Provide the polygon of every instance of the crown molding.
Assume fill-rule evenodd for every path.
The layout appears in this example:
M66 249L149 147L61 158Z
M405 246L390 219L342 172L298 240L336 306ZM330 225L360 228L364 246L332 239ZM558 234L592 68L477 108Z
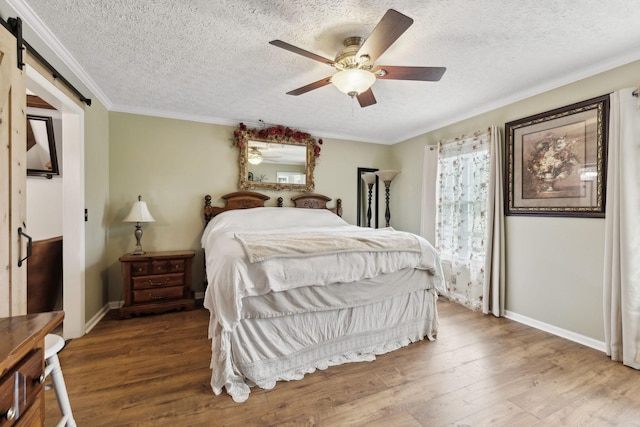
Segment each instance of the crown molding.
M111 106L109 111L132 114L163 118L180 120L219 125L236 127L241 122L254 127L259 127L264 124L260 122L252 122L246 119L232 120L208 116L156 109L144 108L133 106L116 104ZM390 142L379 140L369 140L355 137L351 135L347 135L335 133L316 131L308 129L303 130L317 138L327 138L358 142L372 143L377 144L390 145Z
M542 94L542 93L562 87L613 69L640 60L640 49L628 53L577 71L526 89L503 98L485 104L462 114L443 121L432 122L421 128L418 132L411 136L391 143L392 144L398 143L424 134L477 116L510 105L528 98Z

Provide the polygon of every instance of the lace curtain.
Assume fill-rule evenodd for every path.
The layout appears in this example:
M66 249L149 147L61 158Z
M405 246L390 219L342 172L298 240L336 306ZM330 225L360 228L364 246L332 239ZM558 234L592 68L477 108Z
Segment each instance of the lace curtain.
M449 291L448 298L474 310L482 309L485 280L489 234L488 220L490 216L488 199L490 186L490 157L489 130L438 143L438 170L436 187L436 236L435 245L440 254Z

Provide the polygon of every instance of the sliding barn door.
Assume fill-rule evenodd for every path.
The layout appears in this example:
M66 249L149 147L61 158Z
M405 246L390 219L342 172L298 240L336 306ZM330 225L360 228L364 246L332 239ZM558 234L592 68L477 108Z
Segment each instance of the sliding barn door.
M0 25L0 317L5 317L26 314L26 262L19 268L18 263L27 253L27 239L18 232L19 227L26 234L26 170L26 97L25 74L18 66L16 37L4 27Z

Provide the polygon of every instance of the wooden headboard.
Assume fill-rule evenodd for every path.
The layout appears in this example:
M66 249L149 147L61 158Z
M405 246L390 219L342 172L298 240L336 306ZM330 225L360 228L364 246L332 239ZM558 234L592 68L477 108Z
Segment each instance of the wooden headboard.
M242 209L260 207L264 207L264 202L270 199L270 197L257 192L245 191L240 191L227 194L221 197L225 202L225 207L219 207L211 206L211 195L205 195L204 217L207 224L212 218L221 213L228 210Z
M204 199L204 217L206 224L215 216L225 211L230 210L263 207L265 203L270 197L260 193L249 191L240 191L227 194L221 197L225 202L225 207L216 207L211 205L211 195L206 195ZM327 208L327 203L333 199L321 194L313 193L304 193L291 198L296 208L328 209L339 216L342 216L342 199L337 199L335 208ZM280 197L277 200L277 207L283 207L284 198Z
M299 195L298 195L291 198L296 208L326 209L328 209L339 216L342 217L342 199L337 199L335 208L327 208L327 202L331 201L332 199L321 194L313 193L304 193ZM277 202L279 207L283 207L283 197L278 197Z

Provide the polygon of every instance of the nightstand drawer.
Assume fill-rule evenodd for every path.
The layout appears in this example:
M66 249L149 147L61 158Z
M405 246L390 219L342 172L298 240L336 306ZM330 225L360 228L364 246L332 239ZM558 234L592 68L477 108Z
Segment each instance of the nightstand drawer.
M133 285L133 289L143 289L158 288L172 286L181 286L185 284L184 273L176 273L174 274L152 275L148 276L144 276L132 278Z
M184 272L185 270L185 261L184 259L181 259L177 260L169 260L168 263L168 272L171 273L180 272Z
M151 274L150 267L151 269L151 264L148 262L132 262L131 265L131 275L134 276L142 276Z
M158 260L152 261L149 270L149 274L160 274L176 272L181 272L185 271L185 263L184 259L173 259L171 260Z
M182 286L174 286L170 287L167 287L155 289L135 290L133 292L133 303L151 302L175 299L179 299L183 297L184 289Z
M154 274L161 274L179 272L185 272L185 259L173 259L171 260L156 260L149 262L133 262L131 266L131 276L142 276Z

